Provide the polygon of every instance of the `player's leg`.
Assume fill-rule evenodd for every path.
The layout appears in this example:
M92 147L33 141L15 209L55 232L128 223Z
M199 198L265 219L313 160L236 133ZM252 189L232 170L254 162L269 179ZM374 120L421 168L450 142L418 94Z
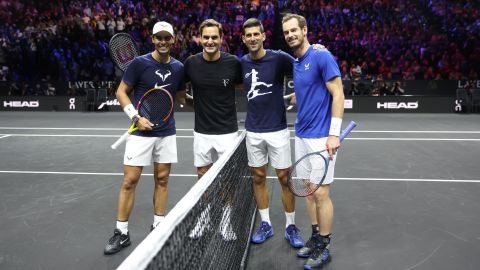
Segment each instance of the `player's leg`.
M232 198L227 194L225 195L221 195L221 197L226 199L224 208L223 209L222 216L219 229L222 236L223 240L228 241L232 241L237 239L236 233L233 230L230 220L231 220L232 204L231 202ZM213 155L217 154L214 158L214 162L219 158L231 147L233 142L238 138L238 132L231 133L218 135L211 135L211 140L215 151L211 154Z
M333 220L333 205L329 195L330 193L330 185L326 184L319 187L312 196L316 206L317 218L318 216L319 231L318 238L312 251L312 252L304 266L305 269L315 269L323 267L326 264L331 261L330 248L330 241L331 231Z
M199 179L210 169L213 164L212 162L211 164L209 164L205 166L203 166L197 167L197 179Z
M316 208L317 221L319 225L319 238L311 254L304 267L308 269L315 268L320 268L327 263L331 261L330 248L330 239L333 221L334 210L332 201L330 197L330 189L334 179L334 168L336 160L336 155L329 165L328 171L324 181L324 184L317 189L311 197L313 198ZM326 138L320 138L311 140L313 151L320 151L324 149L326 144Z
M307 212L312 229L311 235L303 247L297 251L297 257L307 258L310 256L315 246L318 239L318 226L315 202L313 196L307 196L305 201L306 203ZM295 136L295 156L296 160L297 160L310 152L310 150L304 139L299 138ZM305 177L310 174L311 168L306 166L302 166L297 168L297 173Z
M261 218L261 222L260 226L251 238L251 242L258 244L265 242L269 237L273 236L273 230L270 219L269 212L269 195L266 181L268 162L268 155L266 143L262 138L261 133L247 132L246 137L246 143L248 160L248 164L250 167L253 180L253 186L254 194L258 210Z
M104 250L104 254L113 254L119 251L124 247L130 245L130 241L128 229L128 220L134 205L136 187L138 183L144 166L151 164L152 160L152 155L151 155L155 141L153 140L156 138L149 138L132 135L128 137L125 150L124 159L124 178L119 193L118 199L117 216L116 229L114 230L114 234L109 240Z
M291 160L290 133L288 129L278 131L264 134L267 142L268 154L270 158L272 166L275 168L277 177L280 183L282 191L282 195L281 196L286 218L285 233L285 238L293 248L299 248L304 246L304 242L299 233L299 231L295 224L295 197L288 187L288 177L289 169L292 165Z
M194 152L194 165L197 169L197 176L199 180L210 168L213 164L214 161L212 155L213 147L209 135L194 132L193 154ZM192 239L197 239L203 236L204 232L210 228L210 211L211 205L207 204L198 218L194 227L189 233L189 237ZM210 195L205 192L200 200L208 200Z
M154 193L153 198L154 214L154 218L151 229L155 228L163 219L165 215L168 198L168 186L171 164L177 162L177 155L176 138L175 134L170 136L162 137L157 139L153 154L154 164Z
M214 161L212 155L213 146L209 135L200 133L194 132L194 142L193 146L194 158L194 164L197 169L197 175L199 179L208 171L213 164Z
M168 199L168 187L169 175L171 167L171 163L154 163L154 190L153 199L154 215L154 219L151 228L151 230L158 226L165 216L167 203Z

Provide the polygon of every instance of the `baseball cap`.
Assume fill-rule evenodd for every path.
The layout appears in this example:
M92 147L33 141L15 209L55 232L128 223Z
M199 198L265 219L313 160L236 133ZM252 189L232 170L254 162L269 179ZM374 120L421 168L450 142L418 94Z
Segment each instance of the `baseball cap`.
M162 31L164 31L168 33L173 37L174 35L174 31L172 25L164 21L160 21L155 24L153 28L152 35L154 35Z

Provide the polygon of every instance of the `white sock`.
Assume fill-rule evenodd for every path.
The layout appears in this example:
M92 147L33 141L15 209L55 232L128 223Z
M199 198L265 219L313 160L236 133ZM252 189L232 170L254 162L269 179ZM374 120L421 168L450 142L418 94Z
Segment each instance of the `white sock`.
M153 226L155 229L161 222L166 217L163 215L154 215Z
M285 212L286 220L286 227L287 227L292 224L295 224L295 212L290 212L292 213Z
M127 233L128 235L128 221L117 221L116 224L116 228L120 230L122 234L126 235Z
M260 217L261 215L261 220L268 223L270 226L271 224L271 223L269 215L269 208L264 208L266 209L259 209Z

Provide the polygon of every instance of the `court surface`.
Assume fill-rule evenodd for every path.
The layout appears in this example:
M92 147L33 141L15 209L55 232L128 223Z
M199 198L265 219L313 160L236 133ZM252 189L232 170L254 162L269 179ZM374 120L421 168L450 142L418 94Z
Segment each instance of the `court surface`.
M354 119L359 126L343 143L338 157L332 194L335 210L331 252L334 259L325 269L436 269L480 269L480 115L434 114L350 114L346 113L344 123ZM152 219L152 167L146 167L136 193L135 207L129 222L132 245L113 256L103 256L103 249L115 226L117 196L122 179L123 147L113 151L108 147L129 125L124 113L12 112L3 112L0 121L0 269L115 269L147 235ZM284 239L285 218L280 199L280 187L276 179L270 178L269 187L271 193L270 213L275 235L262 245L251 245L247 269L302 269L304 260L295 257L295 252ZM196 181L192 152L193 113L176 113L179 164L174 164L170 181L169 210L181 198ZM303 199L297 199L296 221L305 240L311 233ZM289 122L293 123L295 114L288 114Z

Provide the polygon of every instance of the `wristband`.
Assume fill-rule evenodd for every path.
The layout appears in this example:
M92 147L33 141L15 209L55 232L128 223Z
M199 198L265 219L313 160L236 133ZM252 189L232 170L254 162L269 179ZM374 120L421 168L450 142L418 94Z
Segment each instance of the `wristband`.
M131 120L135 115L139 114L138 113L134 107L133 104L130 104L126 105L123 109L124 111Z
M332 117L331 122L329 133L329 135L331 135L339 137L340 135L341 130L342 118L334 117Z

